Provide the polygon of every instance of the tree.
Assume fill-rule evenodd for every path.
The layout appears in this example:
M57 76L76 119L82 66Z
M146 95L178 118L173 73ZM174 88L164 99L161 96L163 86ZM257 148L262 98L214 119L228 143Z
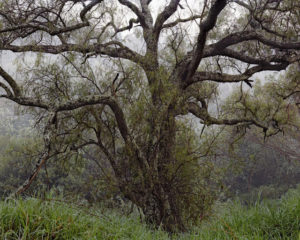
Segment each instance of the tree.
M40 157L32 175L17 192L21 192L28 187L45 162L55 154L67 154L82 152L88 146L95 148L99 158L108 160L103 170L124 195L143 210L147 221L157 226L162 225L167 231L184 230L188 219L194 215L191 206L199 206L198 218L204 215L204 204L212 201L206 188L207 182L194 180L201 174L209 176L209 169L200 164L200 156L209 154L209 148L199 148L193 128L183 121L191 114L205 126L220 125L237 125L240 129L253 125L263 130L266 137L281 130L281 124L287 124L276 116L276 102L270 109L273 113L263 117L259 112L259 101L255 106L241 105L238 111L233 112L225 108L218 114L213 113L214 98L218 96L218 83L241 83L241 92L245 91L245 85L252 88L252 75L264 71L281 71L300 60L299 23L299 3L291 0L207 0L200 2L172 0L161 3L160 10L154 7L161 1L152 0L117 0L113 1L97 0L52 0L3 0L0 5L1 28L0 33L0 52L9 51L15 53L36 53L36 62L28 68L24 63L19 67L20 75L15 77L1 66L0 71L3 80L0 85L4 92L0 97L9 99L20 105L28 106L41 116L47 116L41 120L46 150ZM28 65L33 55L25 54L23 59ZM125 40L128 36L135 39L132 45Z

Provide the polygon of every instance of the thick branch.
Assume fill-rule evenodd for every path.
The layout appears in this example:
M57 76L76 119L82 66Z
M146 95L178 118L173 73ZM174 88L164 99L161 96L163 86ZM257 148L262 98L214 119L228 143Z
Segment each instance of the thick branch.
M145 18L146 23L148 27L152 27L153 25L153 19L151 13L151 12L148 5L149 5L150 1L148 0L140 0L140 3L142 8L142 12Z
M76 100L69 101L60 105L57 109L58 113L60 111L67 111L76 109L81 107L90 105L101 104L108 105L114 113L117 124L121 134L125 142L128 142L130 139L129 131L127 125L124 114L121 108L115 100L114 100L109 96L100 96L94 95L88 97Z
M288 60L288 58L284 56L280 57L277 55L273 55L267 56L263 58L259 58L253 57L246 53L244 53L238 52L228 48L226 48L219 52L218 55L224 56L241 61L242 62L250 64L255 64L264 66L265 65L271 65L271 62L275 62L280 63L289 61ZM209 50L204 52L204 57L211 57Z
M205 81L207 80L216 82L225 83L239 82L244 81L251 85L251 80L248 80L250 76L246 74L233 75L229 74L212 72L196 72L192 79L192 81L188 84L190 85L198 82Z
M183 74L182 79L185 83L185 81L189 81L194 74L199 65L201 60L203 56L204 49L208 33L211 29L213 29L216 23L218 16L225 7L227 1L225 0L216 0L211 8L207 17L205 21L201 23L200 28L200 32L198 36L197 45L195 50L193 53L193 57L191 61L188 64Z
M141 167L149 168L148 164L146 160L141 154L141 152L138 146L130 135L126 120L122 109L119 105L114 99L109 96L94 96L96 95L88 97L85 98L67 102L59 106L57 109L58 112L61 111L73 110L81 107L90 105L101 104L108 105L114 114L116 122L117 122L118 128L125 143L135 154L137 159L141 165Z
M103 44L96 44L84 45L74 44L52 45L26 45L22 46L12 45L8 45L0 46L0 50L9 50L15 52L37 52L55 54L59 54L65 52L76 52L84 54L91 53L101 54L106 55L111 57L127 59L132 61L138 64L143 64L144 61L143 56L133 51L121 43L117 41L113 41ZM115 45L117 47L111 47Z
M251 82L253 82L254 81L248 79L254 74L263 71L280 71L286 69L289 64L289 63L285 62L285 63L273 65L269 64L267 65L263 65L255 66L246 70L244 73L235 75L231 74L222 73L210 72L196 72L192 79L191 80L186 86L186 87L197 82L204 81L208 80L222 83L226 83L239 82L243 81L247 83L251 88L252 86Z
M0 33L10 32L14 32L16 31L25 29L34 30L32 33L38 31L38 30L43 31L48 33L52 36L58 35L64 33L70 32L90 25L89 24L88 22L83 22L70 26L69 26L62 28L56 28L51 26L51 28L48 28L40 24L39 25L33 24L28 24L20 25L12 27L6 28L0 30Z
M3 96L10 100L15 102L20 105L25 106L36 107L48 110L49 108L48 104L44 103L39 100L33 98L23 97L19 96L21 97L7 96Z
M122 5L126 6L132 10L136 15L138 18L140 22L143 27L147 27L147 28L151 26L147 26L146 20L144 15L136 5L131 2L127 0L118 0Z
M95 6L103 1L104 0L95 0L91 1L82 11L81 10L80 17L83 22L87 22L86 18L85 17L85 16L87 13L89 11Z
M2 77L9 85L12 89L14 93L15 96L19 96L21 92L21 91L15 80L0 66L0 76L2 76ZM2 87L5 89L3 86Z
M7 87L4 83L0 82L0 87L4 89L7 95L1 96L2 97L13 97L13 94L9 88L10 87Z
M157 35L158 35L162 28L164 23L175 13L180 2L180 0L171 0L171 1L167 7L159 14L157 18L154 26L154 30L156 34Z
M232 33L221 40L214 44L208 45L206 49L210 49L211 54L217 54L222 51L226 48L233 45L246 41L256 40L274 49L280 49L284 50L285 49L300 50L300 42L279 42L272 40L268 39L262 35L254 31L244 31L240 32Z

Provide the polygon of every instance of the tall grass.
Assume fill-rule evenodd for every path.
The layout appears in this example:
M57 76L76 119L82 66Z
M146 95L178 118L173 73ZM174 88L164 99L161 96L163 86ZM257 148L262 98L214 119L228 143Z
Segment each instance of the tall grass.
M293 240L300 240L300 185L298 189L290 190L282 199L275 201L264 201L249 207L242 206L239 202L234 202L217 205L215 214L208 220L202 223L200 227L195 227L188 233L170 236L166 233L160 230L152 230L144 224L140 223L139 218L135 215L125 217L115 211L105 212L105 216L100 208L91 210L85 209L78 209L71 205L60 202L41 201L33 198L25 200L13 200L5 202L0 202L0 239L26 239L30 240L39 239L82 239L86 240L95 239L176 239L186 240L188 239L219 240L225 239L252 240L270 240L274 239Z
M24 240L59 239L84 239L88 240L93 239L150 239L167 239L167 234L161 231L157 231L153 232L144 225L139 222L138 218L133 218L124 217L114 212L104 215L98 210L93 209L90 214L80 209L76 209L60 202L48 202L35 199L28 199L26 200L19 200L0 203L0 239L20 239Z
M239 202L227 203L219 206L215 215L207 222L201 225L201 227L195 229L193 234L190 234L190 239L203 239L211 240L219 239L258 240L270 240L274 239L291 240L300 240L300 184L297 189L290 190L286 195L279 200L265 201L257 201L257 203L249 207L245 207Z

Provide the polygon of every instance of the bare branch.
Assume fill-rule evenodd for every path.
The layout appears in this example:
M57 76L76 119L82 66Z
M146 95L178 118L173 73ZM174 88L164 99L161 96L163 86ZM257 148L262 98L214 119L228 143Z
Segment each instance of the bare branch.
M116 58L121 58L130 60L138 64L143 64L144 60L143 56L133 51L121 43L117 41L113 41L103 44L99 44L81 45L77 44L57 45L26 45L22 46L14 45L8 45L0 46L0 50L9 50L15 52L30 52L28 51L37 52L55 54L66 52L76 52L84 54L93 53L105 55Z
M196 49L194 50L192 55L193 55L192 59L185 63L187 66L185 70L181 74L181 78L183 82L188 82L194 74L199 65L200 62L203 56L204 49L208 33L211 29L213 29L216 23L218 17L221 12L225 7L227 2L226 0L216 0L210 9L207 17L205 21L203 21L200 25L200 32L198 36ZM191 54L189 53L186 57L189 59Z
M118 0L122 5L126 6L132 10L136 15L138 17L139 21L143 27L145 27L149 28L151 26L148 26L144 15L136 5L131 2L127 0Z
M87 13L89 11L95 6L103 1L104 0L93 0L85 7L84 8L81 12L80 15L80 17L83 22L87 22L87 20L85 16Z
M7 95L1 95L0 97L4 98L3 97L9 98L7 97L12 97L13 95L13 94L9 88L10 87L7 87L4 83L0 82L0 87L4 89Z
M32 24L25 24L12 27L6 28L0 30L0 33L10 32L14 32L18 30L20 30L27 29L32 31L31 34L39 30L42 31L49 33L52 36L58 35L60 34L69 32L80 29L84 27L89 26L89 23L87 22L82 22L84 23L79 23L71 26L67 26L63 28L56 28L52 26L51 28L46 27L39 24L40 25Z
M26 22L22 24L18 23L20 19L14 19L17 17L11 17L9 16L13 10L13 9L8 8L7 11L1 11L0 14L2 16L7 20L7 24L11 27L5 27L0 30L0 33L11 32L15 33L19 37L25 37L34 33L37 31L43 31L48 33L53 36L58 35L62 33L70 32L84 27L89 26L89 22L85 17L86 13L93 7L103 0L94 0L82 9L80 15L82 22L67 27L61 16L62 10L65 5L67 1L63 1L59 6L46 7L40 6L36 8L31 9L27 11L25 9L22 13L22 22ZM49 15L51 14L57 15L55 20L50 20ZM58 26L58 21L59 19L63 27ZM20 9L17 10L21 11Z
M66 102L66 103L62 104L57 108L57 112L61 111L65 111L72 110L85 106L91 105L100 104L108 105L114 114L118 127L124 141L128 147L132 149L132 150L136 155L137 160L138 160L142 167L143 168L149 168L148 164L145 158L141 154L141 152L138 146L135 142L132 136L130 135L126 120L122 109L119 105L114 99L109 96L97 96L93 95L88 97L76 100Z
M162 28L164 23L175 13L180 2L180 0L171 0L171 1L167 7L159 14L156 20L154 27L154 32L155 32L158 37Z
M151 27L152 29L153 23L153 19L150 11L149 6L148 6L151 1L147 0L140 0L140 2L142 9L142 13L144 14L145 20L149 28Z
M20 96L21 92L21 91L15 80L0 66L0 76L2 76L2 77L9 85L12 89L14 93L15 97ZM5 89L3 86L2 87Z
M186 18L183 19L179 18L178 19L174 21L163 25L162 28L170 28L176 26L177 24L191 21L198 19L201 19L202 16L200 15L193 15L193 16Z
M139 23L139 20L137 19L130 19L129 22L128 26L120 28L118 28L112 23L109 24L112 25L114 27L115 31L114 35L112 36L114 36L118 33L128 30L131 30L133 26L134 23Z
M44 103L39 100L35 98L24 97L18 96L20 97L8 96L2 96L8 99L17 103L18 104L23 106L36 107L48 110L49 109L49 105L45 103Z
M229 48L226 48L217 53L219 54L218 55L224 56L241 61L242 62L250 64L255 64L264 66L267 65L271 65L272 62L279 63L288 62L288 58L285 56L279 56L275 54L275 55L266 56L263 58L259 58L250 56L250 54L242 52L243 51L238 52ZM211 57L214 55L211 55L210 51L205 50L203 57Z
M269 128L268 127L263 125L264 124L260 123L254 119L247 118L229 119L221 119L223 118L218 119L211 116L209 114L207 110L207 109L199 107L199 105L193 102L189 102L188 105L188 111L198 118L202 120L203 121L202 123L206 125L236 125L242 123L246 123L255 125L265 130Z
M272 40L268 39L264 36L254 31L241 31L243 32L238 32L230 34L221 40L214 44L207 45L207 49L210 49L211 53L219 54L217 52L221 52L226 48L233 45L247 41L255 40L260 42L272 48L284 49L289 50L287 49L300 50L300 42L279 42Z
M82 107L91 105L100 104L108 105L114 113L117 124L123 138L125 142L128 142L130 139L129 131L127 125L124 114L121 108L116 101L109 96L105 96L93 95L87 97L75 100L65 102L57 107L57 112L64 111L68 111L76 109Z
M50 112L48 118L46 126L44 132L44 137L45 149L43 153L37 162L35 167L32 173L20 187L11 195L8 197L13 197L17 196L21 194L28 189L37 176L41 169L48 159L49 159L53 156L51 154L52 148L51 146L55 138L55 123L54 119L56 119L56 112Z
M280 71L285 69L288 67L289 63L285 62L285 63L273 65L272 64L255 66L248 69L243 73L241 74L235 75L223 73L209 72L196 72L190 82L189 82L185 85L186 87L197 82L209 80L210 81L225 83L240 82L242 81L246 83L251 87L252 87L251 81L252 83L253 81L248 79L256 73L263 71Z
M246 74L233 75L229 74L222 73L208 72L196 72L189 85L199 82L208 80L211 81L223 83L230 82L238 82L245 81L249 85L252 87L251 82L253 82L252 80L248 80L250 76Z
M237 0L231 0L231 2L237 3L239 5L249 10L249 11L253 11L253 10L250 5L249 5L243 1Z

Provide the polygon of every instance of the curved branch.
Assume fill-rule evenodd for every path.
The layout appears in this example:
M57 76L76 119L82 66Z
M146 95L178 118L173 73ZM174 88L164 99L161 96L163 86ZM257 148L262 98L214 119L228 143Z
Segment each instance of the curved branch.
M238 0L231 0L231 2L237 3L239 5L247 9L251 12L253 11L253 10L250 5L249 5L242 1Z
M177 24L191 21L198 19L199 19L203 16L199 15L194 15L187 18L183 18L185 19L178 18L178 19L174 21L163 25L162 28L170 28L176 26Z
M92 8L104 0L93 0L80 11L80 17L83 23L78 23L71 26L64 26L64 28L60 28L53 25L53 22L46 18L47 22L36 21L37 18L41 16L42 13L57 14L57 18L61 19L60 15L62 8L65 4L65 3L61 6L59 10L59 14L58 14L50 8L42 9L42 11L36 11L34 10L28 14L27 18L35 11L35 15L31 20L25 24L17 24L13 19L8 16L9 13L1 12L0 14L7 19L8 23L13 27L8 27L0 30L0 33L10 32L14 32L20 30L26 29L30 30L30 34L31 34L39 30L49 33L52 36L73 31L90 25L88 21L85 16ZM71 1L76 3L79 1Z
M217 54L222 51L226 48L230 46L235 45L242 42L254 40L258 41L272 48L277 49L275 48L286 50L292 49L295 50L300 50L300 42L279 42L272 40L268 39L264 36L254 31L241 31L243 32L239 32L233 33L225 37L216 43L208 45L207 48L211 53L212 54Z
M213 29L217 21L218 16L225 7L228 1L224 0L216 0L210 9L207 18L200 25L200 32L198 36L196 48L192 53L188 53L186 57L189 60L192 54L192 59L185 64L187 65L183 73L181 73L181 78L183 82L190 81L190 80L196 71L199 65L202 58L208 33L211 29Z
M288 58L285 56L272 55L264 57L265 58L257 58L253 57L248 54L240 52L238 52L229 48L227 48L222 50L217 54L223 56L238 60L245 63L252 64L263 65L261 66L267 65L271 65L271 62L281 63L286 62L288 62ZM210 51L205 51L203 57L211 57L216 55L211 55Z
M84 8L81 12L80 15L80 17L83 22L87 22L87 20L85 16L87 13L88 12L95 6L103 1L104 0L94 0L92 1L85 7Z
M218 119L209 115L207 109L199 107L199 105L193 102L189 102L188 105L188 111L198 118L202 120L203 121L202 123L206 125L236 125L242 123L252 124L265 130L265 132L268 128L269 127L265 126L254 119L247 118L231 119Z
M145 16L136 5L131 2L127 0L118 0L120 4L121 4L127 7L133 11L136 15L138 18L140 22L143 27L147 27L147 28L151 26L148 26L146 21Z
M5 83L0 82L0 87L4 89L7 95L2 95L4 96L1 95L0 97L4 97L8 98L9 97L13 97L13 95L9 88L4 84Z
M291 97L296 94L299 94L300 92L300 90L295 90L290 93L286 95L281 95L277 94L280 96L285 100Z
M154 25L154 30L157 35L158 35L162 28L164 23L175 13L180 2L180 0L171 0L171 1L167 7L158 15L156 21Z
M255 66L248 69L244 72L245 73L235 75L231 74L222 73L210 72L196 72L191 81L186 84L185 87L186 87L197 82L204 81L208 80L216 82L225 83L239 82L243 81L248 84L251 88L252 86L251 82L253 82L254 81L248 79L256 73L263 71L279 71L283 70L287 68L289 64L288 62L285 62L281 64L271 65L273 64Z
M28 189L37 176L41 169L48 159L49 159L54 155L51 155L51 151L52 149L51 145L54 141L56 136L55 130L55 123L56 115L57 113L55 111L51 111L49 114L46 126L44 132L44 138L45 148L44 152L41 156L37 162L35 167L32 173L20 187L12 194L8 197L15 197L21 194Z
M119 28L116 27L113 23L109 23L109 25L112 25L115 31L114 35L112 36L114 36L119 33L127 30L131 30L132 28L134 23L139 23L139 21L140 20L136 19L133 18L129 20L129 22L128 26Z
M9 85L12 89L14 93L15 97L20 96L21 92L21 91L15 80L0 66L0 75ZM2 86L4 89L6 88ZM9 92L11 92L10 90Z
M118 128L125 143L131 150L135 155L135 156L141 165L142 168L144 168L148 169L149 167L148 163L146 159L146 158L141 155L141 152L138 146L135 142L132 136L130 135L128 127L123 110L115 100L109 96L91 96L84 98L73 101L69 101L65 103L60 105L57 109L57 112L61 111L65 111L72 110L85 106L91 105L100 104L108 105L112 111L115 117L115 119L117 123Z
M69 101L58 106L57 111L65 111L74 110L81 107L98 104L104 104L109 106L113 112L118 125L118 127L123 138L126 143L130 140L129 132L125 118L124 114L121 108L116 101L109 96L102 96L92 95L94 96L90 96L83 98L75 100Z

